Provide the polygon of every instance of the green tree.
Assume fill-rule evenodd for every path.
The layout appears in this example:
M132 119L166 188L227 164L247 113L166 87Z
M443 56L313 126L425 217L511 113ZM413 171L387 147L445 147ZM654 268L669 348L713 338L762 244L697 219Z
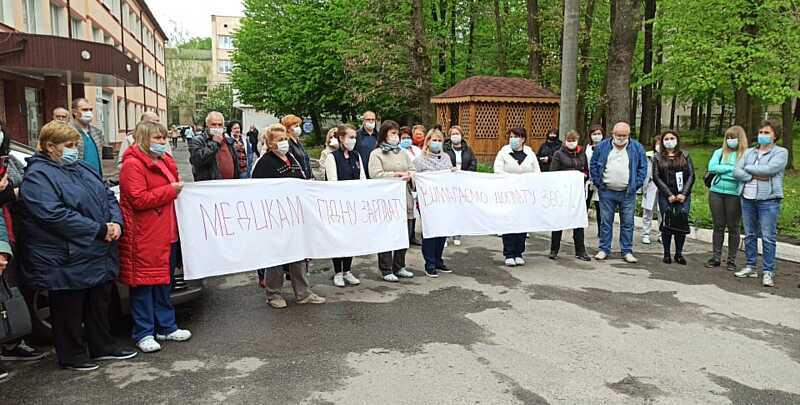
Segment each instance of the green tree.
M203 122L208 113L212 111L216 111L221 112L228 120L237 115L237 113L234 107L234 94L233 87L229 84L221 84L209 88L206 96L203 101L201 108L197 109L195 113L195 122Z

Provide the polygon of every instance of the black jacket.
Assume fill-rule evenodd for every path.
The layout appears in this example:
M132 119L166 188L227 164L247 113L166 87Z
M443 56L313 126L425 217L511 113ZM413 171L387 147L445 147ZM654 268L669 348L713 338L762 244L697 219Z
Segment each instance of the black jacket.
M246 133L248 142L250 143L251 149L256 156L260 156L260 152L258 149L258 144L259 142L258 137L259 133L257 129L252 129L247 134Z
M540 168L542 172L550 171L550 165L552 161L552 157L555 152L562 148L562 141L558 140L555 142L546 142L541 145L536 155L539 160ZM549 158L547 162L541 160L544 156Z
M304 173L305 178L311 178L313 174L312 172L309 155L300 143L290 139L289 142L290 149L290 153L295 157L298 162Z
M286 155L292 164L288 167L285 162L271 151L264 154L258 161L253 170L252 178L290 178L307 179L303 172L299 161L290 152Z
M589 170L587 157L582 147L578 146L575 150L571 151L564 146L558 150L552 155L549 171L553 172L558 171L576 170L582 172L587 179L588 177Z
M220 145L216 142L205 132L192 138L190 146L190 160L194 181L216 180L221 178L216 158ZM232 159L232 164L234 168L234 179L240 178L239 165L237 160L238 156L232 142L232 140L226 137L224 144L229 148Z
M464 140L461 141L461 158L462 156L461 170L470 171L477 171L477 160L472 150ZM455 153L451 140L444 141L443 151L448 154L453 165L455 168L456 162Z
M667 197L673 195L682 194L688 197L691 193L695 179L693 163L687 152L683 151L682 152L686 162L684 166L679 168L673 168L661 167L661 162L665 159L670 159L659 153L654 155L652 165L653 180L661 194ZM683 189L678 189L676 174L682 171Z

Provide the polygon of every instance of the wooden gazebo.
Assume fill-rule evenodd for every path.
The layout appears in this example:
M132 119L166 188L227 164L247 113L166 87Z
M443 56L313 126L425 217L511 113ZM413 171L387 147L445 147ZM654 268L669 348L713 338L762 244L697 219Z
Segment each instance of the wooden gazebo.
M446 130L453 125L459 125L464 131L464 137L482 162L491 162L500 148L508 142L507 130L516 127L525 128L528 134L528 145L536 150L543 141L548 130L558 126L560 96L532 81L522 78L483 76L474 76L460 82L443 93L432 98L431 102L437 107L437 122Z

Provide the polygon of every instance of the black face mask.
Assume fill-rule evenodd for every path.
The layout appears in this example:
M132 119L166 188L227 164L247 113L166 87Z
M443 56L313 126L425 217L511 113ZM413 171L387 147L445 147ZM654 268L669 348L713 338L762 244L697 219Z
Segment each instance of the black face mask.
M548 136L548 141L551 142L555 142L559 139L558 138L557 136L550 136L549 138Z

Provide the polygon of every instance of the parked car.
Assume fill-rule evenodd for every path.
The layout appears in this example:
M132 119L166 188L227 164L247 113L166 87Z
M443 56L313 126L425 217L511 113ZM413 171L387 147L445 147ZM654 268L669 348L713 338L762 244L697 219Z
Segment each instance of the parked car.
M43 342L50 342L52 338L48 294L46 290L30 290L23 287L22 289L30 306L33 332L34 339ZM204 280L184 281L182 268L177 267L171 294L172 305L179 306L198 299L202 296L205 284ZM129 323L125 318L130 314L128 285L116 282L112 290L112 301L110 318L115 329L126 328ZM11 154L23 162L36 151L30 146L11 141ZM119 186L110 187L119 200ZM112 184L119 183L114 179L108 179Z

